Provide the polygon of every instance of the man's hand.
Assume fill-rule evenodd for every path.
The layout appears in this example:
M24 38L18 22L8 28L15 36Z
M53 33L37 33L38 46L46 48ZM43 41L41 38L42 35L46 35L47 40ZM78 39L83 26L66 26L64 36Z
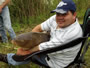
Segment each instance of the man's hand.
M0 13L1 13L3 8L7 5L9 5L7 4L11 1L9 0L5 0L0 6Z
M17 51L17 55L27 55L31 53L29 50L23 50L23 48L18 48Z
M18 48L17 51L17 55L26 55L39 51L39 46L37 46L29 50L25 50L22 48Z
M2 6L0 6L0 14L2 11Z

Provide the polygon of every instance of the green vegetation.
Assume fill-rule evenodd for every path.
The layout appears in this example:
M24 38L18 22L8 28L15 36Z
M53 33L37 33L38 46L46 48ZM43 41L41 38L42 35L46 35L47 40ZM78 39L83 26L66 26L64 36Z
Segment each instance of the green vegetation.
M16 35L26 32L30 32L32 29L34 27L38 24L44 21L52 15L54 14L50 14L50 11L54 9L55 9L56 5L58 4L60 0L12 0L12 1L9 6L10 10L12 25L15 31ZM80 23L82 23L84 14L86 10L90 5L90 0L74 0L77 6L77 11L78 17L77 15L78 19L79 17ZM5 44L0 43L0 53L6 53L4 54L9 53L16 53L16 49L18 49L10 43L10 39L9 38L9 43L3 43ZM32 63L18 66L14 66L8 65L4 63L0 62L0 68L9 68L9 66L12 68L39 68L38 66ZM87 67L85 68L90 68L90 62L89 55L90 57L89 51L90 53L90 47L86 54L85 59L86 59Z

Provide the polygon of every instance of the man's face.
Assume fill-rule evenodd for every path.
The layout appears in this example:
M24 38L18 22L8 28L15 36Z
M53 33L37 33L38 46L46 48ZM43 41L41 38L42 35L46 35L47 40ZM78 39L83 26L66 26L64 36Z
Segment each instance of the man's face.
M68 12L64 14L56 13L56 21L58 25L57 29L58 28L64 28L74 23L76 18L76 11L73 15L69 10Z

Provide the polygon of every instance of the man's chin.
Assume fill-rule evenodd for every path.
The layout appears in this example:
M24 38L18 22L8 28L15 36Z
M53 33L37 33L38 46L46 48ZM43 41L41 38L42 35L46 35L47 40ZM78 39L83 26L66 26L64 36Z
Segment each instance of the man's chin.
M65 28L65 26L60 24L58 27L61 28Z

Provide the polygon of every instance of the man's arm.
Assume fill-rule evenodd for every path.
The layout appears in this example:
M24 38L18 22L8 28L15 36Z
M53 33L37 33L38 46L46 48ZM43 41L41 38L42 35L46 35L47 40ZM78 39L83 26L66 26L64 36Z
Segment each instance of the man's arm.
M0 13L1 13L3 8L7 5L9 5L7 4L11 1L9 0L4 0L6 1L2 3L4 4L0 5Z
M42 32L43 30L41 28L41 24L37 25L34 29L33 27L32 32Z

